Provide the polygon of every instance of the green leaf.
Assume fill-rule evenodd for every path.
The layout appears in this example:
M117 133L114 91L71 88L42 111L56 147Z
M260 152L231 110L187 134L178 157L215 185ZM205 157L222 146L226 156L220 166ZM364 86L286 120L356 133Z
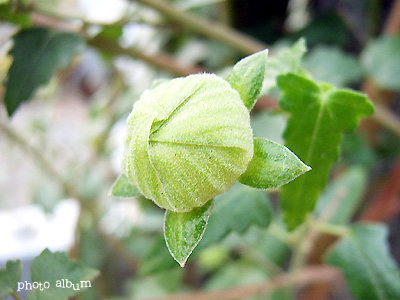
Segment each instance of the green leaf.
M383 88L395 91L400 91L400 35L396 36L383 36L368 43L361 56L362 65L366 73L382 88Z
M20 26L23 28L29 27L32 23L31 18L29 13L25 12L16 12L14 6L15 5L8 4L7 1L1 2L0 0L0 20L3 21L9 22Z
M267 195L264 191L255 189L238 184L237 184L230 190L224 194L216 197L214 201L214 209L209 221L208 228L201 244L203 246L220 241L231 232L243 233L252 225L265 228L269 226L272 218L271 204Z
M168 270L175 268L179 268L174 260L165 246L165 240L164 236L160 234L147 248L147 252L145 256L141 261L140 270L139 275L149 275L162 272Z
M358 167L353 167L331 184L327 188L318 201L314 212L317 217L325 211L325 210L334 211L328 221L333 224L340 225L347 225L361 204L363 193L366 187L367 181L367 175L365 169Z
M253 108L257 100L261 90L264 78L268 52L268 49L267 49L246 57L239 61L233 68L227 79L231 86L238 91L241 98L245 106L250 110Z
M112 197L121 198L132 198L137 196L141 194L140 193L136 186L132 185L129 181L125 174L121 174L118 178L113 185L110 193Z
M165 297L165 296L178 293L183 292L184 288L183 283L183 278L184 270L178 267L162 272L158 272L158 273L151 276L140 277L136 276L132 277L124 286L124 291L127 291L128 296L123 297L126 299L144 299ZM108 298L111 299L121 299L121 297L117 298Z
M49 282L50 286L49 288L42 291L40 289L36 289L29 292L28 296L28 300L66 300L73 295L77 294L89 284L93 286L92 282L89 282L98 275L98 271L90 268L86 267L81 263L70 260L64 253L58 252L52 253L46 248L41 254L33 259L31 265L31 278L32 282ZM66 280L71 283L69 285Z
M284 135L285 145L295 153L303 162L311 167L311 171L282 187L281 198L281 205L283 212L283 217L288 229L292 230L303 222L308 212L313 210L321 192L325 186L332 165L338 158L339 148L343 134L352 130L358 125L360 119L373 114L373 107L365 95L346 89L338 89L325 84L318 85L309 79L290 73L278 77L278 85L282 92L280 99L281 108L290 114Z
M20 260L12 261L8 260L6 264L5 269L1 270L0 271L0 298L4 298L10 295L13 291L17 290L17 285L21 278L22 270L22 264Z
M277 188L289 182L299 176L310 170L310 168L301 162L296 155L287 148L286 147L265 139L255 138L254 141L254 155L248 166L247 170L238 179L239 182L256 188L265 189Z
M13 57L13 62L8 72L8 79L6 83L6 88L4 100L9 116L11 116L21 103L28 100L33 94L36 89L40 86L48 83L54 72L58 68L66 67L70 62L73 56L82 49L84 43L82 38L74 33L58 32L43 28L35 28L18 32L14 37L14 45L10 52Z
M357 299L363 300L366 299L400 299L400 272L398 267L390 255L387 238L388 234L388 230L384 225L368 224L359 223L350 227L349 231L349 235L341 240L331 249L326 258L327 263L339 267L342 271L353 295Z
M167 210L165 216L165 223L164 228L165 240L169 250L174 259L179 263L183 268L188 258L201 239L205 231L208 219L212 211L214 201L210 200L201 207L193 209L192 211L180 213Z
M122 36L123 32L123 30L122 26L118 25L106 25L108 26L104 26L100 32L97 35L103 38L108 39L112 41L118 41L118 39Z
M314 78L321 82L323 81L328 82L337 86L344 86L359 81L361 78L361 67L355 57L352 56L346 53L338 47L318 46L313 49L314 50L303 59L303 67L312 74Z
M276 78L280 75L285 74L290 72L296 74L303 73L300 67L303 57L307 50L306 47L305 39L301 38L296 43L291 46L278 46L277 49L274 49L274 55L271 55L268 59L268 65L266 69L263 86L261 94L270 94L276 86Z
M252 284L259 282L265 281L267 276L265 269L260 266L256 266L244 261L238 261L227 265L227 266L216 273L205 283L205 288L212 290L219 290L235 286L238 286Z

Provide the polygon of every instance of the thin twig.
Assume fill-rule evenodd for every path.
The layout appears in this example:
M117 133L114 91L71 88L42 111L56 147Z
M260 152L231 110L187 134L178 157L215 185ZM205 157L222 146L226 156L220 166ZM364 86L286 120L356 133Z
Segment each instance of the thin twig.
M202 35L230 46L246 55L254 53L265 49L267 46L263 43L244 34L218 23L209 21L209 20L202 18L188 12L183 12L166 1L158 0L134 0L138 2L150 7L158 11L171 21L180 25L185 29L198 33Z
M99 37L96 37L87 41L89 45L94 47L116 55L126 55L131 57L137 59L143 60L151 65L161 69L167 70L178 76L186 76L190 74L200 73L205 71L205 69L199 67L193 66L184 66L179 63L172 57L164 53L159 52L159 53L152 55L146 54L142 51L138 49L134 48L123 48L116 43L107 39Z
M51 163L47 160L40 150L31 145L20 135L13 129L5 123L0 121L0 129L10 140L18 145L22 149L28 153L32 156L34 160L45 173L51 178L56 180L60 185L63 189L66 194L72 197L76 197L77 193L74 187L58 173Z
M90 39L82 34L86 40L87 44L115 55L125 55L135 59L139 59L144 61L154 67L171 72L174 76L184 76L208 71L206 69L195 66L187 65L183 65L173 57L161 51L158 52L151 55L147 54L143 51L136 48L124 48L119 45L118 41L112 41L101 37L97 37ZM78 33L81 31L81 25L95 25L97 24L74 17L48 11L44 11L36 6L32 4L25 6L22 5L18 6L18 11L25 12L30 12L32 15L33 23L36 25L45 26L57 29L61 29ZM118 25L123 25L122 21L111 24L101 24L102 28L112 27ZM82 24L75 23L79 20Z
M285 273L277 276L265 282L244 286L231 288L215 291L202 291L170 296L162 298L154 298L148 300L205 300L203 299L212 300L235 300L269 293L277 289L294 285L299 287L303 287L310 284L335 281L340 277L340 272L336 268L325 266L320 266L318 267L312 266L310 267L306 267L295 274Z
M374 104L375 112L373 116L372 115L373 120L374 120L387 129L388 129L400 137L400 118L394 113L381 104L376 102Z

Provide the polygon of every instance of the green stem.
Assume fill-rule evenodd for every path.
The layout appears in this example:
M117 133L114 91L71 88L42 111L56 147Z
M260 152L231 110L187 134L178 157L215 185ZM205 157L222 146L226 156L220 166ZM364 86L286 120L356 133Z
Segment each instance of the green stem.
M314 229L320 233L322 233L336 236L341 237L347 236L349 232L347 227L328 223L315 220L312 225Z
M289 268L289 271L294 273L294 274L301 270L306 263L308 256L319 235L319 233L313 230L311 222L309 218L308 218L303 227L298 229L300 231L296 244L292 245L293 253L291 261Z
M137 0L134 2L138 2L150 7L158 11L171 21L180 25L185 29L195 32L202 35L221 42L234 48L246 55L248 55L263 50L268 46L246 35L218 23L212 22L187 12L182 11L165 1L159 0Z

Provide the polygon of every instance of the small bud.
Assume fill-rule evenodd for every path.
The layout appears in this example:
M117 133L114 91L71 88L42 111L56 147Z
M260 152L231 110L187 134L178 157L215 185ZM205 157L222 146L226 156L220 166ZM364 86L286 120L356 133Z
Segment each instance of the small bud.
M145 91L136 103L128 119L128 126L123 163L123 168L130 182L136 185L141 193L161 207L178 212L189 211L202 205L215 196L228 190L245 170L253 155L253 139L248 110L244 105L237 91L231 87L229 83L215 75L207 74L198 74L183 78L179 78L160 84L153 89Z

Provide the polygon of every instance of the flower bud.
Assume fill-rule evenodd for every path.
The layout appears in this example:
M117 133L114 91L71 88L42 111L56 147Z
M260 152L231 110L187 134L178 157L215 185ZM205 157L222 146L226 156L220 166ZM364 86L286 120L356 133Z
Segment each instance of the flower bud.
M161 84L150 90L146 90L135 104L129 117L123 164L124 171L131 183L137 186L141 193L161 207L172 211L185 212L202 205L215 196L228 190L245 170L253 155L253 139L248 112L236 90L231 87L229 83L215 75L207 74L198 74L182 78L178 78Z

